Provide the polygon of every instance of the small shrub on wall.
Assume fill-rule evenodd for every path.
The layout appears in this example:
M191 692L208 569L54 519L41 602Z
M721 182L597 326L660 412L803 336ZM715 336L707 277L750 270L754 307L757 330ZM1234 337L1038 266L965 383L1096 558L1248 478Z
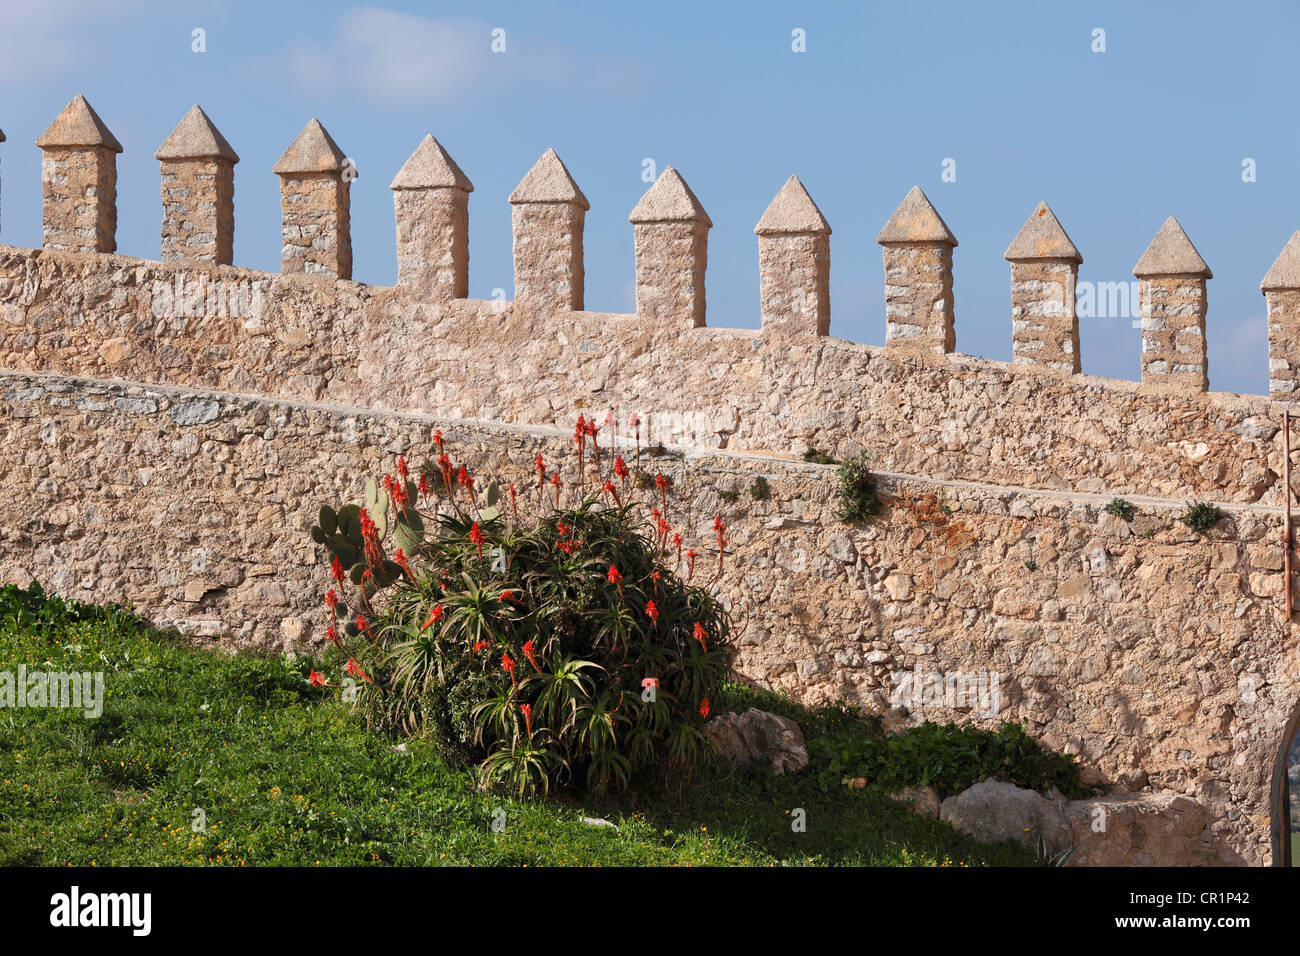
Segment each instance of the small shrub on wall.
M670 524L669 481L656 475L644 497L621 456L600 453L596 426L579 418L577 464L568 484L538 454L529 476L480 488L480 480L452 462L440 432L432 471L413 476L400 458L395 476L367 484L365 504L323 509L311 535L331 553L334 584L327 596L329 636L346 662L336 679L356 682L359 706L372 725L402 733L435 735L456 756L479 765L484 779L527 794L578 783L596 790L622 788L637 768L660 765L688 769L712 754L701 727L731 666L730 623L727 614L703 586L708 570ZM714 523L718 575L725 559L725 525L719 517Z

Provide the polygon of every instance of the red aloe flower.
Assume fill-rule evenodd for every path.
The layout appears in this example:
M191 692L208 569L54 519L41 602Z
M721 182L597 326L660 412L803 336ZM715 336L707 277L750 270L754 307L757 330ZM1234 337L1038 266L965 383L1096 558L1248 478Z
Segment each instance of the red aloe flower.
M326 637L340 649L344 649L341 641L334 626L332 624L327 628Z
M645 610L646 614L651 620L653 625L657 626L657 622L659 615L659 611L653 600L647 602Z
M615 475L626 483L631 475L620 453L616 457L614 467Z
M552 476L551 484L554 486L556 507L558 508L560 504L560 492L563 483L560 478L558 470Z
M672 541L676 548L678 565L680 565L682 554L682 540L679 533L673 533L672 537Z
M355 623L359 631L374 639L373 634L368 623L362 614L358 613Z
M710 711L710 705L707 697L702 700L699 710L699 712L702 718L707 718Z
M426 497L430 492L430 487L427 475L423 470L420 475L417 487L418 492L421 497Z
M615 566L611 564L607 575L610 583L618 584L622 581L622 576Z
M619 507L621 507L621 497L614 483L610 480L606 479L603 489L606 495L611 496Z
M435 604L432 609L429 616L420 629L422 633L444 617L444 607L440 604Z
M479 640L474 644L473 649L474 653L478 653L490 646L490 642Z
M687 551L688 565L688 580L693 576L693 572L695 560L699 553L692 547Z
M517 491L515 483L511 482L509 486L509 493L512 511L516 524L519 520L517 505Z
M409 470L406 462L403 456L399 456L397 464L397 471L403 482L407 480L409 476Z
M326 679L324 676L312 669L310 672L308 680L312 687L321 687L326 685Z
M471 542L475 544L477 548L480 561L482 560L482 549L484 541L484 537L478 523L474 522L469 535Z
M534 649L533 641L531 639L524 644L522 649L525 656L537 672L541 674L542 670L537 661Z
M659 686L659 682L658 678L652 677L647 677L642 679L641 685L643 689L652 687L657 689Z
M414 581L415 577L414 573L402 549L398 548L394 555L394 562L398 564L411 580Z
M705 632L700 623L695 622L693 636L698 640L704 650L707 651L706 638Z
M520 709L524 717L529 737L531 737L531 727L532 709L530 705L525 703L520 705Z
M433 435L433 442L441 454L444 450L444 438L440 429L436 429Z
M534 469L538 476L539 482L539 496L544 487L546 470L543 458L540 452L536 456L534 465Z
M350 658L344 669L346 673L360 678L368 682L373 684L374 682L357 663L354 658Z
M341 586L344 582L346 573L338 557L335 556L331 565L331 577L335 579Z
M512 682L512 687L516 682L515 675L516 667L516 663L512 660L507 652L503 653L501 665L504 670L510 675Z
M653 571L650 576L652 581L652 585L654 593L657 597L657 585L660 579L660 573L657 571Z
M498 596L498 601L502 602L502 603L515 600L514 592L513 589L505 589L500 592Z
M333 616L336 611L339 599L335 591L332 588L328 590L325 601L327 606Z
M664 509L666 512L666 495L667 481L661 473L657 473L655 479L655 486L660 493Z

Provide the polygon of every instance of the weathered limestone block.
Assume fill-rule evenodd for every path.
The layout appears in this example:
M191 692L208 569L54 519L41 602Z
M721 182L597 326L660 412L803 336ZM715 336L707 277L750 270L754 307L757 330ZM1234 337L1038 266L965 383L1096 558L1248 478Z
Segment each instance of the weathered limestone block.
M584 307L583 230L589 203L554 150L548 149L511 194L515 283L515 303L548 312L581 311Z
M1269 348L1269 394L1274 401L1300 402L1300 231L1296 231L1260 283L1266 300Z
M474 190L472 183L431 134L426 136L392 181L397 235L398 287L421 301L438 301L468 297L468 195Z
M113 252L116 248L116 154L122 152L122 147L84 97L79 93L35 142L42 150L43 230L43 248L79 252Z
M164 262L189 259L227 265L232 264L234 223L234 165L240 158L200 107L195 104L154 154L160 162L163 215L161 231L161 257Z
M352 251L350 237L350 180L345 156L318 120L312 119L272 168L281 179L282 233L282 274L322 273L345 279L351 279Z
M756 708L751 708L741 714L729 713L717 717L705 724L704 732L713 742L722 759L735 765L742 765L757 761L766 762L774 774L780 775L787 771L800 772L808 766L809 756L802 731L794 721Z
M652 320L684 319L682 324L688 327L705 326L705 274L707 263L707 235L712 223L704 209L679 173L670 164L638 202L628 219L634 226L635 281L637 314Z
M792 175L768 207L754 230L758 236L761 322L764 329L779 329L825 336L829 334L830 316L829 282L830 268L830 226L797 177Z
M885 345L890 348L945 353L952 352L955 346L952 251L958 242L920 188L914 185L876 238L883 247L887 328Z
M1011 263L1012 337L1012 363L1039 365L1075 373L1081 371L1078 320L1075 295L1078 268L1083 258L1044 201L1038 205L1003 256Z
M1177 385L1197 391L1208 390L1208 362L1205 337L1206 282L1213 274L1176 220L1169 217L1132 271L1139 280L1140 309L1142 332L1142 382Z

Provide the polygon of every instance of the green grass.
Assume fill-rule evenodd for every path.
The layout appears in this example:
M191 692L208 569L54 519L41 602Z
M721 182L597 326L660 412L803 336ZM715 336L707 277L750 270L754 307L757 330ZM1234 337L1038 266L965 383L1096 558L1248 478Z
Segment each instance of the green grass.
M27 601L22 592L0 592L0 672L27 669L104 672L105 711L95 720L67 710L0 708L0 865L888 865L1032 865L1032 855L1012 844L987 847L870 790L822 792L810 774L774 778L762 771L701 773L688 782L641 781L618 799L557 798L523 801L478 790L470 771L445 764L428 742L408 741L405 754L395 751L391 740L366 731L332 691L312 689L304 679L311 662L223 655L194 649L119 610ZM849 717L833 709L810 713L791 702L732 688L733 706L756 703L803 717L814 735ZM806 811L807 832L793 833L790 813L797 807ZM618 828L591 827L582 816L605 816ZM206 815L206 830L195 832L195 809ZM503 811L504 831L492 832L496 811Z

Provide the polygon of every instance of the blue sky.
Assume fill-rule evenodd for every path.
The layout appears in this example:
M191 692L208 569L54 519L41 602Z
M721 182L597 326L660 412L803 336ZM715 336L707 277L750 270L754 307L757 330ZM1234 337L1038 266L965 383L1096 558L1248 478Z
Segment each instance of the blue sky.
M512 295L509 192L548 146L556 149L592 203L586 227L587 309L630 313L634 309L631 210L644 190L643 160L679 169L712 217L707 280L709 325L758 326L756 221L789 174L798 174L832 225L832 335L883 344L883 276L875 235L913 183L927 193L960 241L955 258L957 349L1005 361L1010 357L1009 268L1001 255L1039 200L1047 200L1084 256L1081 281L1123 282L1166 216L1176 215L1216 275L1209 287L1210 387L1259 394L1267 391L1267 339L1260 279L1300 221L1300 127L1293 103L1300 5L1290 2L1219 3L705 2L609 3L304 3L0 0L1 129L2 242L40 245L40 155L32 142L72 96L82 91L126 148L119 158L119 252L159 257L158 166L152 153L193 103L201 104L237 151L235 264L279 271L278 181L270 167L310 117L318 117L360 170L351 192L355 279L385 285L396 277L390 180L427 131L435 135L476 184L470 203L471 296ZM1084 371L1128 379L1139 378L1139 333L1128 318L1080 319ZM206 53L191 52L191 30L206 30ZM489 49L495 28L505 30L506 53ZM1242 161L1255 160L1256 182L1242 182ZM1106 52L1092 52L1095 28L1105 29ZM794 29L805 31L806 53L791 50ZM940 181L947 158L955 160L956 182Z

